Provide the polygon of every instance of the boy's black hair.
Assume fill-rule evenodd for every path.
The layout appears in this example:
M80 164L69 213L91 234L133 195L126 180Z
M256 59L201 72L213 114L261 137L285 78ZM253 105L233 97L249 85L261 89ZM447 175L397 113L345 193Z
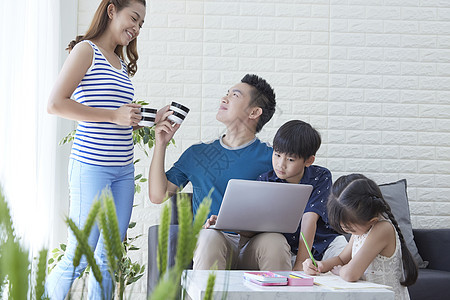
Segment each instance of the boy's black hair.
M282 125L278 130L273 141L273 148L276 152L294 155L305 160L316 154L321 144L321 137L318 131L309 124L300 120L291 120Z
M262 109L262 113L258 121L256 128L256 133L258 133L262 128L272 117L275 111L276 104L275 95L273 88L262 78L256 75L252 74L246 74L240 81L250 85L255 88L252 91L249 107L259 107Z
M352 225L360 225L367 224L371 219L381 217L389 219L394 226L400 240L402 256L403 268L405 272L405 276L404 280L399 282L404 286L408 286L414 284L418 275L417 266L407 246L400 228L393 214L389 205L384 199L380 189L374 181L361 174L349 174L351 175L342 176L335 181L332 187L327 204L327 208L329 223L338 233L345 233L344 227L347 230L352 230Z

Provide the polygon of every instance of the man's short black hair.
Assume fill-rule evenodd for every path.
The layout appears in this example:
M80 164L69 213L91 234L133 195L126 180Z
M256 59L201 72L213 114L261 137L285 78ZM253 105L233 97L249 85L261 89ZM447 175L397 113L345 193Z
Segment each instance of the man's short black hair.
M273 149L277 152L287 154L294 155L305 160L316 154L321 144L321 137L318 131L311 126L310 124L300 120L291 120L282 125L278 130L273 141Z
M246 74L241 80L241 82L251 85L253 87L251 95L250 107L259 107L262 109L262 113L258 121L256 128L256 133L260 131L265 124L271 119L275 111L276 103L275 98L275 94L273 88L262 78L256 75L252 74Z

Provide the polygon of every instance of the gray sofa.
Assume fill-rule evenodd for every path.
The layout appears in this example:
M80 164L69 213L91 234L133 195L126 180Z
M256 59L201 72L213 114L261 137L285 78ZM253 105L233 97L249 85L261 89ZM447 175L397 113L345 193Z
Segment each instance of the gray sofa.
M450 299L450 229L413 229L414 239L420 255L424 260L429 262L427 268L420 269L416 283L408 288L411 300L434 299Z
M415 241L420 255L424 260L429 262L428 267L423 269L419 269L419 274L417 282L408 288L411 300L446 299L450 299L450 229L414 229L413 232ZM157 263L158 225L154 225L149 228L148 235L148 266L147 295L151 294L158 281L159 273ZM173 266L176 253L176 248L178 229L178 222L175 197L171 198L172 206L170 232L169 238L168 261L169 266Z

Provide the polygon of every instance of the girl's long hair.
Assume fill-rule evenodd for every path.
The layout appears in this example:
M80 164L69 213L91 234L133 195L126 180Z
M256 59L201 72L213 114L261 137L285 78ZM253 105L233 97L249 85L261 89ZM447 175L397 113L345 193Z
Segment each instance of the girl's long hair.
M90 26L85 35L80 35L70 42L66 50L71 51L77 43L83 40L89 40L94 39L102 35L106 30L109 19L107 9L109 4L113 4L116 8L119 11L126 7L128 7L132 1L135 1L141 3L146 7L146 0L102 0L96 11ZM137 50L137 40L135 37L126 47L126 58L124 55L123 50L124 46L118 45L114 51L127 65L128 75L132 77L137 71L137 61L139 57Z
M388 203L384 199L378 185L373 181L361 174L352 174L338 178L332 187L327 205L329 221L330 225L337 231L344 234L345 232L343 228L351 229L352 224L365 224L375 217L382 216L389 219L394 226L398 234L401 245L402 255L402 260L405 273L405 280L400 282L404 286L408 286L414 284L418 275L418 271L417 266L410 252L407 247L402 233Z

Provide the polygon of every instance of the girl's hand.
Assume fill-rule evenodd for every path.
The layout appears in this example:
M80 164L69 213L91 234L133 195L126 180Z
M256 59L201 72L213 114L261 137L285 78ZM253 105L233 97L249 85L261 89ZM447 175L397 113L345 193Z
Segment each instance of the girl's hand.
M217 216L218 215L211 215L210 218L209 217L203 227L206 229L210 227L212 225L216 224Z
M308 258L302 263L303 269L304 272L309 275L316 275L320 274L320 268L322 265L322 263L317 261L316 262L318 265L318 267L315 266L310 258Z
M160 118L160 119L155 127L155 137L156 145L162 145L166 146L171 140L175 133L179 128L181 124L175 124L166 118L170 115L173 114L173 111L165 111L163 115Z
M340 275L340 271L342 267L343 266L339 265L332 268L334 269L331 269L331 272L334 274L339 276Z
M129 104L127 104L123 105L114 111L113 118L112 122L118 125L125 126L137 126L139 122L141 119L140 109L141 105L133 103Z

